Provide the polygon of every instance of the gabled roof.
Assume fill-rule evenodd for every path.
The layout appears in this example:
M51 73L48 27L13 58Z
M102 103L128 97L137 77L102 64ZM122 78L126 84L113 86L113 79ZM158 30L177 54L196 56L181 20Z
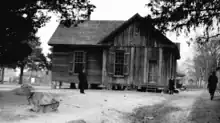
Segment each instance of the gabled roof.
M59 25L49 41L48 44L51 45L61 44L66 45L91 45L89 46L96 45L100 45L116 34L124 29L128 26L135 21L142 21L143 19L144 24L147 24L152 32L152 37L153 37L164 42L160 42L162 43L174 46L178 55L178 58L180 58L180 55L177 47L176 44L171 41L158 30L154 28L154 27L151 23L151 18L149 17L144 18L142 17L137 13L128 20L126 21L101 21L92 20L86 21L77 25L75 28L75 26L71 26L70 28L65 27L61 24Z
M59 25L54 33L48 43L49 45L60 44L68 44L72 45L76 44L81 45L85 44L88 45L95 45L102 39L108 35L123 23L125 21L116 21L114 20L110 21L102 20L98 21L94 20L90 20L79 24L75 27L73 26L69 28L65 27L62 25L61 24Z
M129 20L125 21L124 23L120 25L108 35L102 39L98 42L100 44L106 41L106 39L110 38L110 37L115 35L117 33L124 29L124 28L128 26L134 21L138 19L141 20L139 19L143 19L137 12L136 14L132 16Z

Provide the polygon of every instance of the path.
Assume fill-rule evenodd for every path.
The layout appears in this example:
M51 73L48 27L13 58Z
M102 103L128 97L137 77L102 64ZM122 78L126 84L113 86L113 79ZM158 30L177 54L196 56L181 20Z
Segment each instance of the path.
M0 123L30 123L64 123L71 120L84 119L88 123L220 123L220 95L218 94L213 101L209 100L209 96L207 91L202 90L181 92L178 94L173 95L149 93L129 91L117 91L95 90L86 90L86 95L81 95L78 90L51 90L45 87L42 88L38 87L37 91L48 91L53 93L60 94L63 100L59 108L59 111L55 113L40 114L32 113L28 112L27 100L24 99L26 97L16 96L9 92L13 87L5 87L0 89Z
M209 100L209 96L207 92L208 91L201 90L200 91L196 91L182 92L181 93L177 95L171 96L164 101L164 102L157 105L155 105L151 107L144 107L137 109L136 113L132 115L132 121L136 123L144 122L151 123L219 123L220 121L220 96L218 93L216 96L214 100L213 101Z

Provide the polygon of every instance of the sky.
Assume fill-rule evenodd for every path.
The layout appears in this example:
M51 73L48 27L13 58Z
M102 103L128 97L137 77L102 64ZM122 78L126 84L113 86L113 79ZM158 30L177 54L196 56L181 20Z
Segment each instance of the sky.
M150 0L90 0L96 7L94 11L91 15L91 20L127 20L135 14L138 13L142 16L147 16L145 15L149 14L149 10L145 7L145 4ZM171 41L181 43L180 51L181 59L177 61L179 62L177 63L181 65L188 58L192 58L193 56L193 52L192 48L187 45L186 41L188 41L191 37L195 36L195 35L194 31L190 36L187 36L181 35L177 37L175 33L170 33L166 35ZM57 18L53 15L50 22L45 25L47 26L40 28L36 36L39 36L42 43L43 51L45 54L49 52L48 51L49 46L47 45L48 41L49 40L56 29L58 25Z

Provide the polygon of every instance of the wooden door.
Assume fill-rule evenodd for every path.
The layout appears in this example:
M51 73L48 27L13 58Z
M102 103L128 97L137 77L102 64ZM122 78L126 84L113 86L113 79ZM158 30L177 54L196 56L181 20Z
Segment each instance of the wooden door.
M148 70L149 68L148 72L149 70L148 75L148 82L151 83L156 83L158 80L158 65L157 60L149 60L149 65Z

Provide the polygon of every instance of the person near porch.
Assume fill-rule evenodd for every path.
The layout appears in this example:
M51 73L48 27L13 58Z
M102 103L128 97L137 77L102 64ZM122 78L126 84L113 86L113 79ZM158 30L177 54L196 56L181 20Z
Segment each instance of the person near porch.
M169 80L169 86L168 84L169 90L169 94L173 94L174 92L174 87L175 83L173 78L172 76Z
M85 71L85 69L83 68L81 69L80 70L78 76L79 82L79 86L80 92L81 94L85 94L84 91L84 90L88 88L86 86L88 85L87 81L87 77Z
M208 82L208 88L210 96L210 99L213 100L217 85L218 81L218 79L216 75L216 73L214 70L210 76L209 75Z

